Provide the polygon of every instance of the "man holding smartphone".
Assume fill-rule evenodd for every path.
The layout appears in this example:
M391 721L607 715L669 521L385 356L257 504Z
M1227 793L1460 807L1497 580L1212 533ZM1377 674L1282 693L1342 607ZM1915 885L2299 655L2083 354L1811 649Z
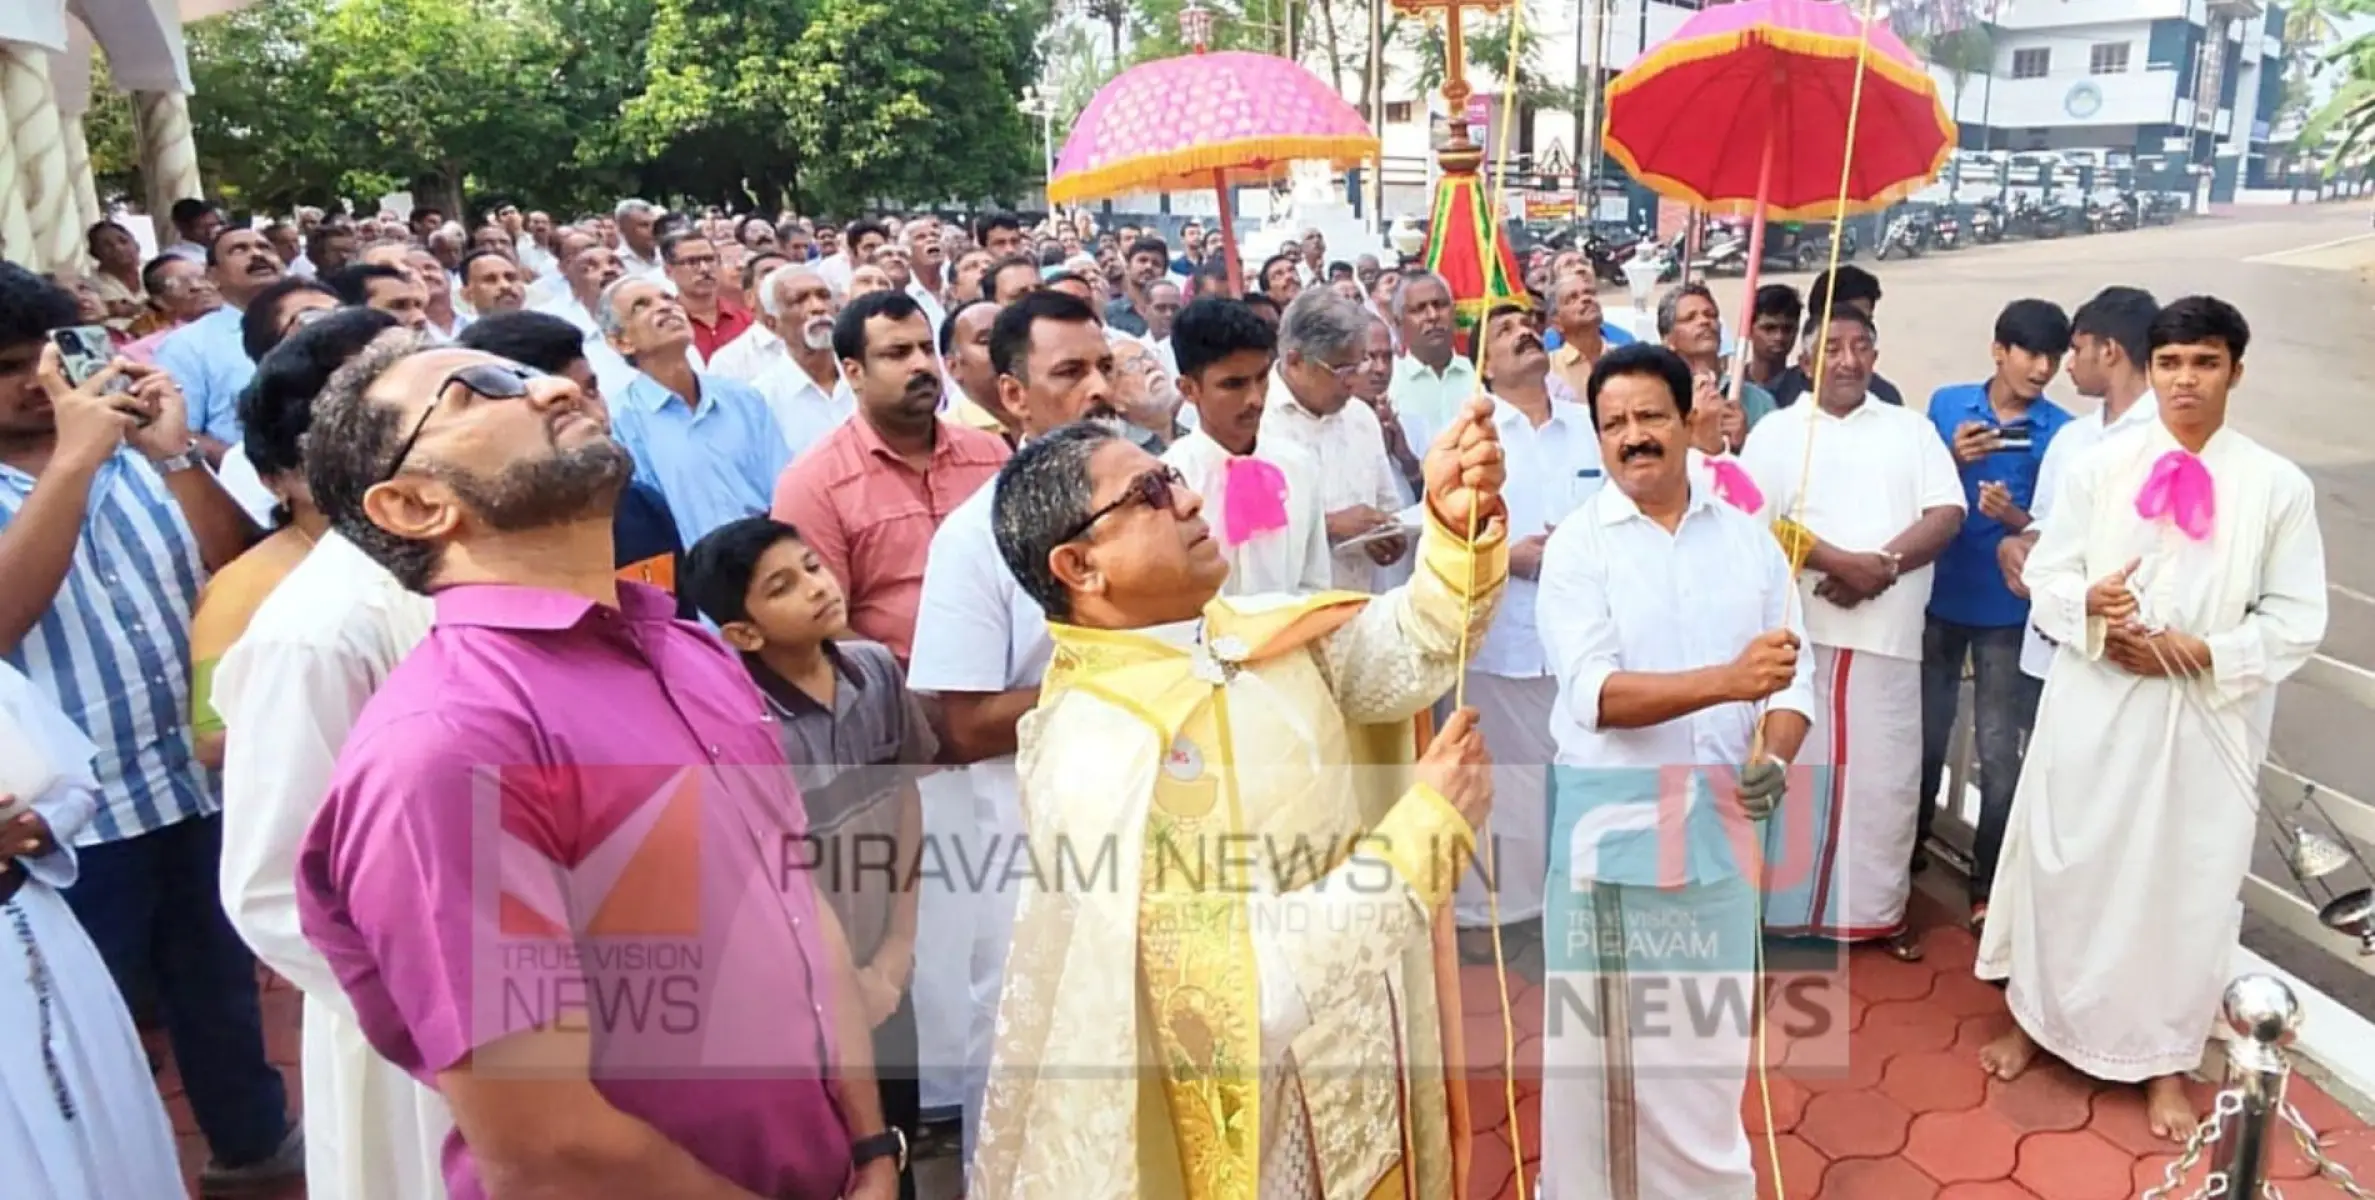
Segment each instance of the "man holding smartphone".
M226 919L218 898L221 809L190 745L187 633L200 580L238 555L257 535L252 522L214 480L192 435L183 397L167 371L118 359L77 386L68 385L53 332L77 325L76 302L60 288L14 265L0 264L0 581L0 656L21 671L95 743L96 809L75 841L81 876L64 894L129 1003L158 1009L213 1160L200 1175L200 1194L215 1195L277 1184L302 1172L302 1138L288 1114L283 1079L266 1058L254 961Z
M2040 685L2018 669L2029 604L2007 586L1996 561L1999 542L2025 532L2042 462L2052 437L2071 417L2043 396L2070 344L2070 325L2061 308L2041 299L2022 299L2005 306L1993 326L1993 373L1986 382L1942 387L1931 398L1928 415L1956 460L1968 505L1968 518L1940 558L1927 610L1923 644L1921 813L1918 833L1924 836L1935 808L1966 661L1972 666L1981 798L1970 890L1975 923L1983 918L2025 745L2039 701ZM1922 857L1917 835L1915 861Z

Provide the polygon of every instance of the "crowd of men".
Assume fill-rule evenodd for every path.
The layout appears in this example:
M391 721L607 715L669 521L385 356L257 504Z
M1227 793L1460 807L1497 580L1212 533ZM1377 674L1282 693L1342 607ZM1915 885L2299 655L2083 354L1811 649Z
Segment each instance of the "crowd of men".
M1980 801L1970 914L2013 1021L1983 1061L2008 1079L2045 1051L2099 1078L2144 1083L2154 1129L2180 1138L2196 1120L2176 1082L2198 1061L2223 976L2274 687L2316 648L2325 624L2322 554L2307 477L2225 423L2251 334L2228 304L2110 287L2075 308L2024 298L2001 311L1971 373L1916 412L1878 372L1880 281L1858 269L1757 292L1735 360L1714 294L1689 282L1663 295L1650 338L1608 322L1581 255L1535 262L1533 299L1462 320L1449 285L1414 265L1332 261L1316 232L1234 278L1216 234L924 216L830 224L674 214L634 200L572 224L504 204L471 229L438 212L236 225L187 200L153 259L117 224L92 229L88 277L0 277L0 751L12 804L0 828L0 1025L0 1142L40 1198L180 1195L181 1171L138 1028L162 1030L208 1150L202 1195L256 1194L303 1176L314 1196L909 1197L926 1113L957 1110L977 1195L1169 1194L1154 1178L1259 1171L1261 1197L1367 1194L1389 1176L1434 1195L1462 1136L1412 1084L1445 1059L1429 985L1444 967L1541 942L1550 968L1601 981L1751 973L1761 938L1810 938L1918 958L1907 907L1966 675L1972 683ZM1747 1026L1652 1034L1609 1020L1546 1043L1544 1196L1751 1196ZM1391 895L1350 927L1319 908L1207 960L1155 869L1122 917L1041 881L947 864L1102 831L1150 862L1211 813L1218 787L1234 820L1319 838L1376 834ZM303 1123L265 1051L257 963L303 992ZM1259 966L1259 1006L1170 1041L1167 986L1218 996L1231 964ZM691 933L680 972L597 962L606 938ZM1399 730L1403 774L1377 797L1352 777L1370 729ZM1625 930L1702 930L1717 960L1640 957ZM1228 1076L1235 1036L1261 1049L1261 1098L1179 1089ZM1092 1065L1125 1062L1139 1049L1205 1057L1118 1089ZM115 361L83 376L56 335L96 324L114 332ZM1284 903L1322 881L1267 863L1247 889ZM807 868L879 847L890 870L784 870L793 843ZM2046 397L2065 373L2085 412ZM653 993L605 999L624 974Z

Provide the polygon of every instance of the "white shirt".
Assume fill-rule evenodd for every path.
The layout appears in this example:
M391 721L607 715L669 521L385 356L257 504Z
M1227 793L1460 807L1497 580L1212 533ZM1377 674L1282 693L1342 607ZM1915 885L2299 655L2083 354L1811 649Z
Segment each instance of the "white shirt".
M216 472L217 482L261 528L271 529L273 513L279 502L262 480L246 454L243 442L229 448Z
M1273 372L1258 438L1263 446L1290 445L1303 451L1316 465L1322 515L1365 504L1392 515L1403 507L1395 483L1396 471L1386 453L1381 428L1370 406L1350 400L1337 412L1324 417L1313 414L1296 400L1280 375ZM1334 587L1363 592L1376 592L1377 568L1362 547L1334 552Z
M1287 481L1287 527L1265 533L1233 547L1221 542L1230 568L1222 595L1300 594L1329 590L1333 581L1333 565L1316 478L1316 466L1305 452L1289 444L1270 446L1258 444L1252 457L1275 465ZM1215 538L1221 538L1226 466L1234 456L1213 438L1194 431L1170 445L1161 458L1180 472L1206 502L1204 513Z
M1508 513L1508 535L1511 541L1550 531L1602 488L1605 478L1598 440L1586 408L1553 400L1550 419L1538 428L1516 405L1494 398L1494 421L1505 454L1506 480L1501 494ZM1535 623L1538 582L1510 574L1499 607L1470 661L1473 670L1504 677L1535 678L1551 673Z
M1602 725L1601 697L1609 676L1621 672L1675 673L1729 663L1758 635L1786 624L1805 641L1804 629L1791 609L1789 564L1765 522L1740 512L1694 484L1684 515L1672 534L1644 515L1619 487L1603 487L1553 533L1543 556L1538 613L1539 632L1559 688L1550 723L1560 765L1587 768L1643 768L1641 796L1585 809L1575 826L1573 875L1593 880L1627 872L1602 869L1596 855L1610 833L1639 832L1657 838L1664 817L1656 792L1669 784L1663 773L1680 765L1737 766L1747 760L1759 714L1752 703L1725 703L1647 728L1609 728ZM1813 654L1808 646L1799 652L1793 684L1770 698L1766 706L1813 716ZM1689 805L1706 803L1703 779L1689 791Z
M1963 488L1951 454L1926 415L1869 398L1842 418L1831 416L1812 396L1757 423L1741 453L1740 461L1763 495L1768 515L1794 516L1818 538L1846 552L1878 551L1933 507L1965 508ZM1919 662L1934 568L1910 570L1883 593L1852 608L1841 608L1813 593L1823 574L1808 569L1799 578L1812 643ZM1807 485L1800 505L1801 470Z
M846 379L839 379L831 391L824 390L788 352L783 359L750 382L767 404L794 460L854 413L855 397Z
M918 303L936 340L947 310L936 295L921 283L912 278L904 290L906 295Z
M625 277L646 279L657 282L667 282L665 266L660 260L659 253L655 245L654 257L648 260L639 256L622 242L616 251Z
M753 384L771 368L790 359L790 347L762 321L755 320L746 330L719 348L708 364L709 373Z
M818 260L815 265L816 272L827 285L835 297L845 297L851 284L854 265L843 251L837 251Z
M1053 652L1042 609L1019 585L997 550L992 522L995 481L981 486L946 517L931 539L921 589L907 685L918 692L986 694L1039 686ZM1020 833L1020 796L1012 754L973 763L966 771L975 793L988 810L979 817L986 832Z
M2069 420L2053 437L2040 463L2030 513L2034 527L2042 534L2043 524L2069 472L2088 457L2089 452L2115 436L2124 438L2130 432L2155 426L2158 417L2157 396L2149 389L2114 421L2106 424L2101 410ZM2023 672L2036 679L2045 678L2054 656L2054 646L2039 632L2033 621L2025 627L2020 664Z
M358 1200L397 1200L442 1193L441 1151L451 1120L440 1097L373 1052L357 1024L336 976L302 934L296 892L299 850L328 790L343 742L371 696L428 632L435 614L431 600L407 590L377 562L335 532L325 532L304 560L272 591L218 666L212 698L227 727L222 785L225 802L219 882L223 910L259 960L296 985L304 995L302 1063L308 1108L308 1170L316 1190Z

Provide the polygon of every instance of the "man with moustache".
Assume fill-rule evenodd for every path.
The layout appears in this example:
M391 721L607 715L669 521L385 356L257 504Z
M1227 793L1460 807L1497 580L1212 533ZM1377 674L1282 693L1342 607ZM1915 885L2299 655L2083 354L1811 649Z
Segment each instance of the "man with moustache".
M1361 372L1367 340L1365 313L1327 289L1319 287L1299 296L1280 322L1280 360L1272 375L1263 418L1263 438L1273 444L1293 444L1316 462L1334 564L1334 586L1344 590L1373 592L1379 589L1378 569L1398 562L1408 550L1408 537L1394 528L1402 503L1377 417L1367 405L1353 402L1352 382Z
M1634 342L1633 335L1607 322L1597 294L1597 280L1587 263L1580 268L1556 271L1552 287L1553 325L1561 340L1550 356L1555 372L1579 398L1588 384L1593 364L1608 350Z
M1537 614L1558 697L1548 727L1557 748L1546 966L1606 1014L1628 995L1662 997L1670 1011L1729 987L1752 995L1758 930L1755 836L1747 821L1771 812L1811 725L1814 655L1804 654L1788 562L1764 524L1695 485L1687 463L1694 383L1689 365L1661 345L1612 349L1595 364L1584 391L1609 482L1557 527L1543 553ZM1746 1022L1699 1029L1675 1020L1650 1037L1623 1019L1566 1023L1544 1041L1543 1129L1583 1131L1544 1142L1541 1192L1561 1199L1618 1196L1753 1200L1757 1186L1739 1104L1753 1045Z
M857 397L857 411L785 470L773 489L772 516L799 529L801 538L843 585L853 632L887 646L904 664L913 642L928 547L943 520L991 477L1010 452L999 438L939 417L943 389L934 331L916 302L902 291L889 290L861 295L844 308L834 325L834 348Z
M1806 546L1800 585L1814 661L1816 723L1805 752L1810 765L1832 768L1810 799L1808 820L1774 824L1772 860L1807 864L1803 879L1768 896L1765 917L1770 934L1848 942L1879 940L1900 960L1917 960L1922 948L1905 921L1919 803L1922 642L1933 564L1963 523L1965 499L1952 457L1927 419L1902 407L1875 401L1868 388L1878 353L1872 320L1858 309L1843 306L1810 320L1802 360L1825 364L1813 402L1777 411L1755 427L1739 460L1772 516L1794 521ZM1812 830L1812 847L1782 842Z
M666 274L693 327L693 347L705 362L752 325L751 315L743 310L733 289L722 285L720 278L721 260L715 242L700 233L676 232L662 239L659 246Z
M476 320L503 313L521 311L526 305L526 288L519 263L510 255L500 250L476 249L465 255L458 270L462 299Z
M617 251L591 235L580 233L562 235L561 270L555 277L561 285L539 308L570 321L584 333L587 359L608 395L622 394L633 377L634 369L608 341L600 316L604 291L627 274Z
M237 398L254 374L255 363L245 352L241 328L241 315L254 298L283 277L284 266L268 240L250 228L223 226L215 231L205 248L205 262L223 304L171 334L158 344L153 361L173 378L185 397L190 428L210 462L219 464L228 448L242 440L237 414Z
M1043 614L1000 556L991 520L994 485L984 484L950 515L933 537L924 572L909 677L910 688L936 697L942 713L944 760L969 765L973 804L970 821L951 821L934 832L973 854L1001 852L1022 834L1019 789L1013 769L1019 719L1033 706L1052 651ZM1078 420L1115 418L1116 359L1097 313L1077 298L1042 289L998 310L990 334L989 355L1001 406L1018 422L1023 443ZM945 936L943 953L966 958L970 979L962 1014L966 1029L965 1145L969 1156L975 1143L1014 895L1004 879L991 879L983 891L927 892L923 899L925 937Z
M1712 411L1719 444L1708 453L1739 453L1751 431L1776 408L1772 395L1753 383L1742 382L1738 405L1731 403L1727 362L1723 361L1721 311L1710 288L1694 282L1680 285L1662 296L1656 311L1656 325L1661 341L1689 364L1700 392L1693 406Z
M677 523L680 545L691 546L717 526L766 511L768 498L789 457L784 438L763 398L747 385L700 371L691 349L691 322L661 282L630 276L610 285L598 300L605 335L613 350L631 366L632 374L618 391L595 368L609 409L612 435L633 454L635 482L658 489Z
M1438 428L1479 389L1474 365L1455 351L1455 305L1449 284L1439 275L1423 272L1405 276L1393 299L1392 318L1398 325L1403 354L1397 361L1390 390L1397 411L1413 430L1413 443L1424 445L1427 431Z
M377 345L337 373L316 405L320 448L308 471L336 529L438 607L433 630L372 697L343 745L328 796L298 858L299 905L306 934L331 966L373 1048L446 1098L457 1126L445 1156L445 1187L456 1200L516 1194L883 1199L895 1195L903 1156L883 1128L864 1021L839 924L803 876L783 873L772 849L804 836L803 810L758 697L732 653L696 625L675 620L672 599L612 573L612 507L635 467L573 384L479 352L400 340ZM668 961L717 963L672 984L647 972L642 955L597 961L519 952L601 936L634 938ZM655 993L666 987L672 1019L633 1021L568 996ZM576 867L632 847L627 879L578 877ZM490 876L490 838L507 844Z

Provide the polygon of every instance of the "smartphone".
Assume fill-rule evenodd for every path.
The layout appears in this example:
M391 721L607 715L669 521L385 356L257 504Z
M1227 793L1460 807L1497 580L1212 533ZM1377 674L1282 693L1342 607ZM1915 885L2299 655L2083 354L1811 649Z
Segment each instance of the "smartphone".
M2028 423L2024 421L2001 426L1997 431L1996 452L2027 452L2034 448L2033 427Z
M113 337L109 330L99 324L60 328L51 332L50 338L60 351L64 376L69 385L78 387L105 368L117 356Z

